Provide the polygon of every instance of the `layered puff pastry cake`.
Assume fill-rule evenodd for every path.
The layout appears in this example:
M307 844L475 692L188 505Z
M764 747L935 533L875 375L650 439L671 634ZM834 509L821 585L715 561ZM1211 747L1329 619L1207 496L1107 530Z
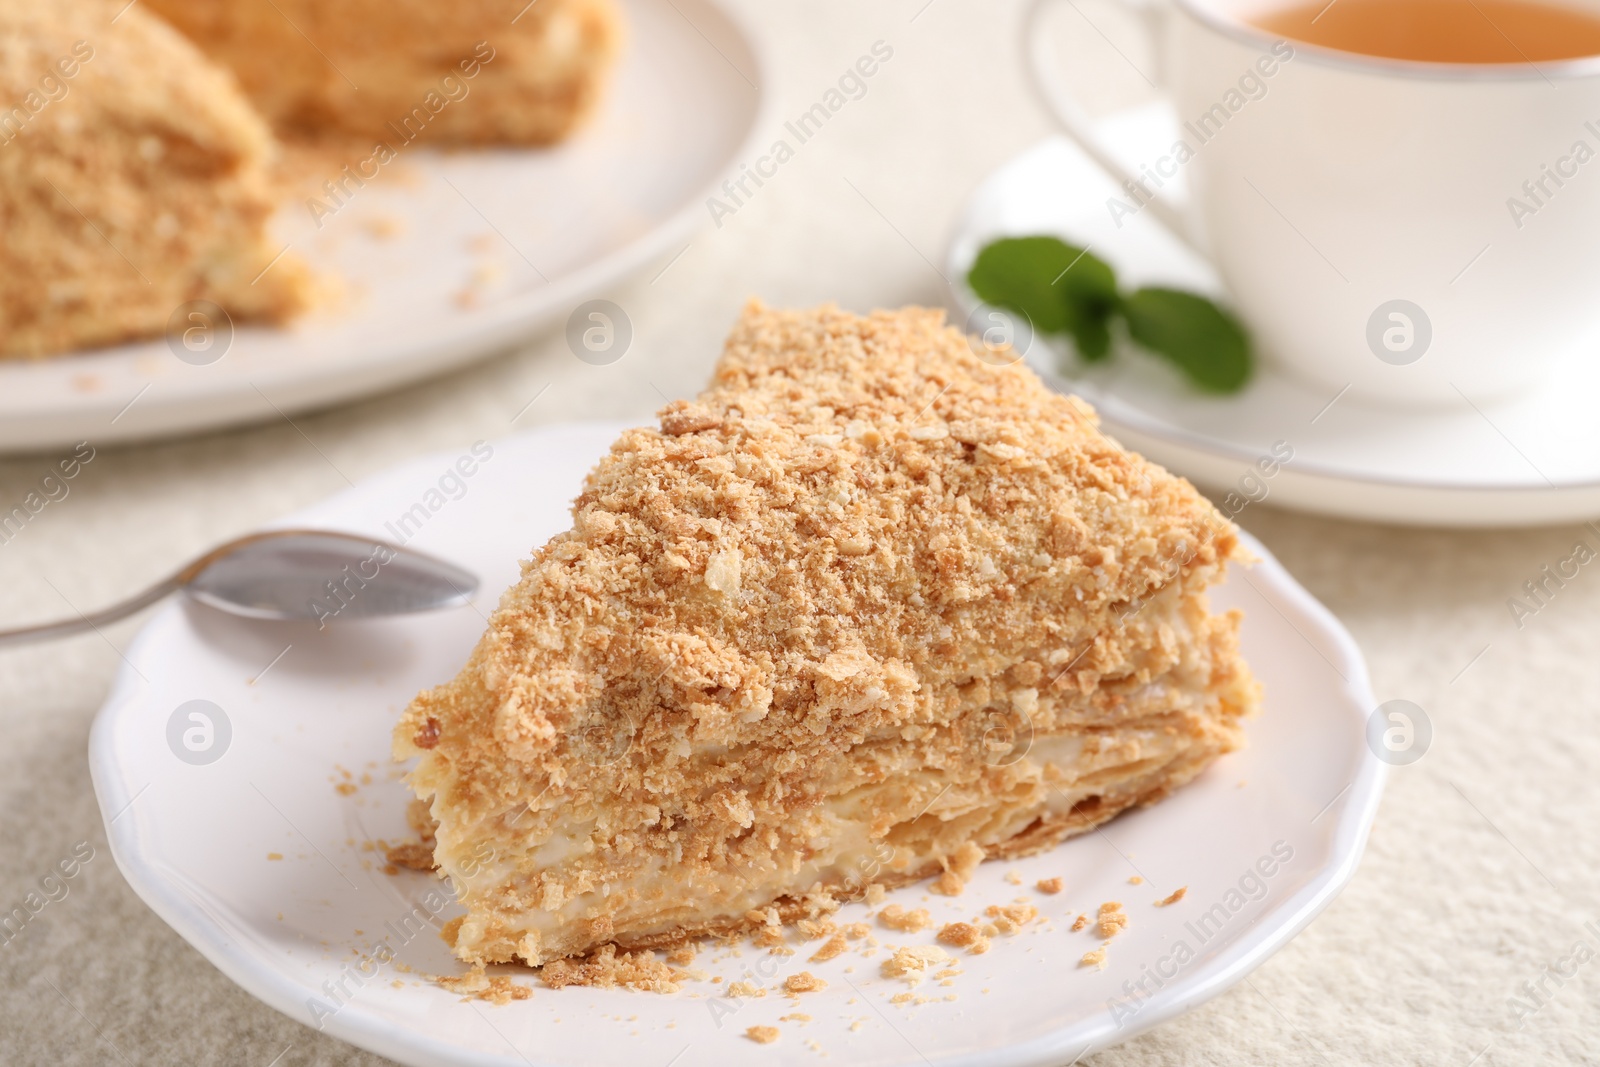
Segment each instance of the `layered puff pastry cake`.
M410 143L542 145L566 137L594 106L613 64L621 26L612 0L462 0L447 4L405 0L89 0L0 0L0 357L49 355L185 330L194 325L179 306L199 299L221 306L235 322L283 323L308 307L324 284L267 235L268 219L291 190L276 134L354 144L385 162Z
M938 876L937 890L955 893L980 859L1030 854L1176 789L1242 741L1240 722L1257 708L1257 686L1237 650L1238 614L1212 615L1203 593L1241 553L1234 528L1188 484L1102 436L1086 404L1049 391L1025 365L991 366L936 311L915 308L860 317L838 310L778 311L751 304L731 335L707 392L661 410L659 426L626 431L589 477L573 508L574 527L535 551L459 677L415 699L395 731L396 756L418 760L409 780L436 822L434 860L468 912L446 931L463 961L541 964L606 946L647 947L815 914L868 889Z
M202 299L221 305L237 320L281 322L306 306L311 290L309 274L291 254L274 263L283 249L265 235L278 193L269 171L275 141L228 73L209 61L183 37L139 6L99 0L0 0L0 119L0 356L34 356L160 334L183 303Z
M548 144L567 136L597 101L618 48L621 20L611 0L342 0L144 0L192 39L210 56L232 68L257 107L280 132L318 135L334 133L398 147L414 140L462 144Z

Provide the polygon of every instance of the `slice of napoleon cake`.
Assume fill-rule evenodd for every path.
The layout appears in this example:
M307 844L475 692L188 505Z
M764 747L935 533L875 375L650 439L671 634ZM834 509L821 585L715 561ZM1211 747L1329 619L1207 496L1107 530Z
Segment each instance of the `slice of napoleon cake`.
M589 476L573 507L574 527L533 552L459 677L415 699L394 735L398 757L419 757L410 781L436 824L435 862L468 911L446 931L462 960L544 963L609 944L632 949L818 913L868 889L938 876L937 890L954 893L981 859L1031 854L1177 789L1242 741L1241 720L1256 711L1259 690L1237 649L1238 614L1212 615L1203 593L1241 553L1234 527L1188 484L1104 437L1084 403L1049 391L1025 365L991 366L938 311L913 308L860 317L835 309L776 311L752 303L734 329L706 393L662 409L659 426L626 431Z
M190 319L181 307L194 300L220 305L235 321L284 322L314 302L314 283L309 271L266 232L281 190L271 174L277 143L229 74L142 6L115 0L0 0L0 357L32 357L215 326L212 314Z

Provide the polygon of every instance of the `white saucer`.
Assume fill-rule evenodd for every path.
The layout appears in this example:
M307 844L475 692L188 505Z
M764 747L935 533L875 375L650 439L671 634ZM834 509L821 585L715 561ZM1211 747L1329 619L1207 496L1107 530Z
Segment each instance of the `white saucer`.
M1106 366L1086 370L1052 343L1034 343L1027 360L1056 387L1079 393L1099 409L1108 432L1128 446L1213 490L1259 496L1286 507L1351 518L1430 525L1523 526L1591 518L1600 513L1600 420L1593 415L1594 397L1600 394L1600 357L1573 363L1537 393L1504 404L1462 403L1458 409L1427 412L1374 406L1302 382L1265 363L1244 393L1213 399L1192 392L1169 367L1141 353L1122 353ZM985 180L968 201L945 260L955 303L964 317L977 303L963 280L979 248L997 236L1050 233L1092 250L1116 267L1126 285L1162 283L1214 293L1222 291L1214 271L1144 213L1113 226L1104 204L1118 189L1071 141L1053 137L1011 161ZM1137 161L1141 144L1171 144L1172 117L1164 105L1152 105L1106 123L1111 139ZM1282 441L1294 456L1273 478L1260 483L1250 477L1253 465Z
M770 104L759 44L714 0L623 0L626 35L623 55L600 110L572 140L552 149L466 151L444 154L406 148L389 168L394 177L362 188L318 229L305 203L287 204L274 221L276 234L299 256L345 280L347 298L282 330L240 327L222 359L200 366L184 363L161 340L39 361L0 360L0 450L30 450L151 438L266 419L389 389L486 356L548 323L564 321L581 302L602 296L629 275L679 255L707 220L705 196L759 142Z
M431 929L405 939L393 932L417 902L445 887L425 873L382 874L380 856L359 846L373 837L403 838L407 792L389 767L389 730L410 697L458 670L529 548L569 525L568 503L619 427L589 424L544 429L501 441L451 499L454 453L415 460L283 521L393 537L388 525L420 504L430 513L413 543L478 570L484 583L475 605L436 615L343 626L259 625L180 603L161 609L139 636L90 736L90 766L114 856L133 889L168 923L236 983L286 1015L405 1064L522 1067L769 1063L814 1064L819 1051L858 1067L1058 1067L1189 1009L1240 980L1309 923L1354 874L1381 793L1383 765L1367 750L1364 725L1374 705L1360 653L1342 626L1253 541L1262 564L1231 576L1213 597L1218 607L1244 607L1243 649L1267 688L1266 712L1248 727L1248 745L1166 800L1026 861L985 864L961 898L930 897L921 885L891 895L949 922L1025 895L1047 918L977 956L962 955L951 987L931 981L915 991L936 1002L897 1007L889 999L908 988L853 951L821 965L756 949L703 951L696 965L733 982L747 969L777 963L776 981L805 968L829 984L800 998L727 999L725 986L694 980L674 996L587 989L548 990L526 972L508 971L534 995L504 1007L463 1001L421 977L460 970ZM216 762L193 766L168 739L176 711L195 699L223 708L232 736ZM1105 971L1078 965L1099 939L1068 930L1074 915L1122 900L1132 922L1111 944ZM358 981L350 975L386 936L408 969L384 964ZM780 1042L759 1048L743 1035L750 1025L778 1025ZM931 931L903 936L878 927L880 941L931 945ZM1036 880L1061 876L1068 887L1057 897L1033 891ZM1152 903L1182 885L1188 896L1167 908ZM1124 984L1144 980L1150 998L1130 999ZM1179 968L1172 959L1181 941L1195 956ZM342 767L354 773L354 788L341 795ZM853 904L841 919L860 921L866 908ZM794 1011L812 1021L780 1021Z

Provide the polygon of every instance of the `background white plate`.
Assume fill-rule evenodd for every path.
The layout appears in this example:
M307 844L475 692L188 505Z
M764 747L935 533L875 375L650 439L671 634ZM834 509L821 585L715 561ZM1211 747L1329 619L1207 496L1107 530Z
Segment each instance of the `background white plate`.
M766 123L763 63L757 42L712 0L621 0L626 22L625 50L600 109L572 140L551 149L465 151L447 154L405 149L384 178L361 189L318 230L305 203L287 204L275 220L275 231L299 256L343 279L350 293L338 306L315 312L284 330L240 326L222 359L200 367L179 361L163 340L37 361L0 360L0 449L19 450L150 438L263 419L382 391L488 355L599 295L631 273L680 253L693 230L708 220L704 198L756 141Z
M420 502L439 505L411 543L479 570L485 582L475 605L437 615L342 626L252 624L185 603L165 607L139 636L91 735L90 766L114 856L131 885L152 908L235 982L292 1018L312 1023L311 997L336 1005L328 991L384 935L413 972L385 965L323 1024L328 1033L410 1065L618 1065L681 1063L814 1063L817 1049L851 1065L1061 1066L1091 1045L1102 1048L1196 1005L1239 980L1308 923L1354 874L1384 778L1363 737L1373 702L1360 654L1344 628L1256 544L1264 562L1216 590L1215 603L1245 608L1244 650L1267 688L1266 712L1248 727L1249 744L1171 798L1035 858L984 865L962 898L929 897L919 885L892 894L946 922L1025 895L1048 917L979 957L962 956L951 988L928 982L918 993L957 999L904 1008L888 1001L907 988L853 952L821 965L748 948L703 952L698 965L731 981L764 961L777 962L776 980L804 968L830 982L819 994L731 1001L702 981L673 996L585 989L549 990L519 971L534 997L505 1007L463 1002L418 975L460 970L432 931L406 940L387 933L437 881L422 873L382 874L380 857L359 847L371 837L402 838L407 794L388 762L390 727L412 694L455 673L529 548L569 525L568 502L620 427L594 424L548 428L501 441L454 498L430 496L460 457L443 454L415 461L283 521L394 537L386 525ZM177 758L166 737L176 708L198 698L223 708L233 735L218 761L196 767ZM1132 925L1112 942L1106 971L1077 965L1098 939L1068 930L1072 917L1107 900L1123 900ZM1123 984L1164 968L1180 940L1198 954L1144 1003L1127 1002ZM1281 841L1294 856L1270 877L1251 883L1252 868ZM759 1050L742 1033L753 1024L778 1024L784 1038ZM346 797L335 790L342 768L373 778ZM1059 897L1032 891L1035 880L1060 875L1068 887ZM932 931L904 936L879 928L884 943L931 944ZM1220 904L1223 910L1203 944L1191 925ZM1181 885L1189 891L1180 904L1157 909L1152 902ZM811 1023L777 1021L795 1010L813 1016ZM1242 879L1255 898L1229 902ZM720 1020L711 1005L739 1009Z
M1295 457L1267 486L1273 504L1342 517L1431 525L1524 526L1600 516L1600 420L1594 419L1592 398L1600 391L1600 359L1574 360L1535 394L1498 404L1464 401L1454 409L1423 411L1375 406L1299 381L1263 360L1251 385L1235 397L1209 398L1192 390L1163 362L1139 352L1124 352L1104 366L1085 368L1054 343L1035 342L1026 358L1055 387L1078 393L1097 407L1109 432L1124 444L1213 490L1234 491L1256 461L1284 441ZM1117 268L1125 285L1166 284L1219 295L1225 293L1213 269L1144 213L1114 225L1105 208L1107 198L1121 193L1110 179L1067 139L1052 137L1003 166L977 189L964 209L946 259L954 303L965 316L978 303L963 281L980 247L997 236L1050 233L1091 250ZM1169 107L1161 103L1119 115L1103 124L1109 140L1136 170L1148 144L1170 144L1176 137ZM1182 174L1167 190L1182 198Z

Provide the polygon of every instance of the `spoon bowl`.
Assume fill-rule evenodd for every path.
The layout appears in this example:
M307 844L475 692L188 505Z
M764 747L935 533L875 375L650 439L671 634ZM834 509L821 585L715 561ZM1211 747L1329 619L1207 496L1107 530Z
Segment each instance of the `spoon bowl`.
M480 586L476 576L461 567L425 553L376 539L337 531L288 529L257 532L217 547L140 594L99 611L56 622L0 631L0 646L19 644L82 632L115 622L180 591L198 602L233 615L266 620L347 620L413 613L457 607L469 602Z
M441 559L381 541L328 531L278 531L233 544L229 552L200 561L203 565L180 584L181 590L199 603L248 618L280 620L367 618L436 610L464 605L475 595L479 582L471 572Z

